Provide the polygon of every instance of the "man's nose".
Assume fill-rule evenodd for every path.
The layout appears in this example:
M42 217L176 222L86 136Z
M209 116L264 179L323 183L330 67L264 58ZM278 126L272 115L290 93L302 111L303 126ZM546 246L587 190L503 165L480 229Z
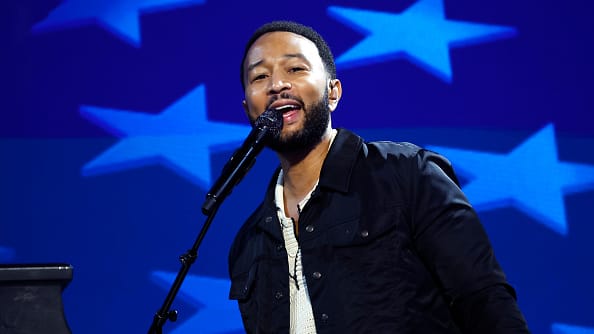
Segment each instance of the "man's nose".
M290 81L285 78L281 76L273 76L270 87L270 93L278 93L282 91L287 90L291 88L291 84Z

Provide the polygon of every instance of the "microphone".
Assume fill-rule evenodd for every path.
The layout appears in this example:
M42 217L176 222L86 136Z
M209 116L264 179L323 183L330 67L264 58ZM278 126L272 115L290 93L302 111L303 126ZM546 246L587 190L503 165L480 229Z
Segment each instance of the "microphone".
M211 213L218 203L231 193L232 188L239 183L255 162L255 158L262 150L267 141L272 138L279 136L282 128L283 118L276 110L268 109L254 121L254 126L244 142L234 153L230 159L223 168L221 174L208 193L202 207L203 214L208 215Z

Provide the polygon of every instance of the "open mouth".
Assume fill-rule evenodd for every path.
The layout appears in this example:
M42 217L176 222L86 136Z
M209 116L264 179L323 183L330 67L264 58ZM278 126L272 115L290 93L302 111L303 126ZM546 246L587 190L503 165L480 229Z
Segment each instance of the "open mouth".
M276 106L273 104L271 107L277 112L282 115L283 120L285 124L291 124L295 122L297 120L298 116L298 112L301 108L301 106L297 103L286 103L282 104L278 103L280 104Z
M296 98L292 98L287 96L288 97L282 97L276 100L269 105L268 108L274 110L280 115L282 115L283 123L286 126L298 122L300 115L299 111L303 109L301 101Z
M275 111L283 113L283 114L297 109L300 109L300 106L295 104L287 104L285 105L279 106L273 109L275 110Z

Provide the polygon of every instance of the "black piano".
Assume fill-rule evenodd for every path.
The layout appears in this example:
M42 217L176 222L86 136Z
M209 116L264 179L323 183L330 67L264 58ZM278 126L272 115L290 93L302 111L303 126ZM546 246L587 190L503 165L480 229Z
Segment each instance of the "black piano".
M0 264L0 334L70 334L71 330L68 326L64 314L62 300L62 292L72 279L73 266L67 264Z

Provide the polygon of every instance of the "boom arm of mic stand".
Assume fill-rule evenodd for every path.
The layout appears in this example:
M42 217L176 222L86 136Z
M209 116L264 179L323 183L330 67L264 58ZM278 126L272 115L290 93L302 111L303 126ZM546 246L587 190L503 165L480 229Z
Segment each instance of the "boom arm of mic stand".
M191 266L196 260L199 248L215 216L218 209L222 202L216 202L209 213L191 249L179 257L179 259L182 265L175 279L163 304L159 310L154 316L153 321L148 331L148 334L162 334L162 329L167 320L174 322L176 321L178 312L175 310L170 310L172 304Z

